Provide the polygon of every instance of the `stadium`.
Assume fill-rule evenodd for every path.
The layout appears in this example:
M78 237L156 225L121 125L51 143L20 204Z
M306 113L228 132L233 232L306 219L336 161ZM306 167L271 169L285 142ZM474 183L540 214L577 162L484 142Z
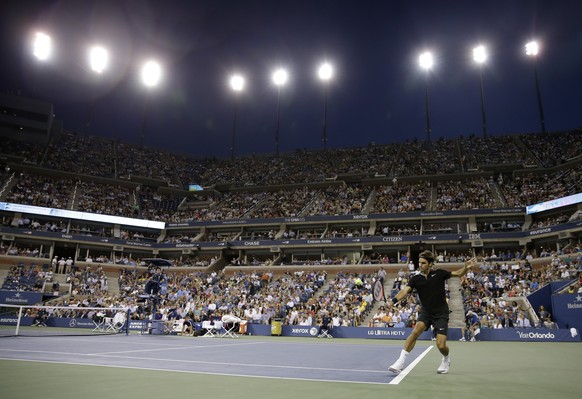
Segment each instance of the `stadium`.
M487 128L483 90L483 70L479 70L483 135L431 136L428 75L433 65L432 54L422 53L420 63L427 73L425 99L426 137L347 147L327 146L327 101L324 106L322 149L279 150L281 87L278 83L275 153L236 154L237 106L235 102L229 157L199 156L151 145L145 135L148 117L162 109L148 109L150 98L145 99L140 140L101 136L93 126L106 118L90 105L85 128L73 129L70 119L60 120L60 106L38 93L0 93L0 387L3 397L137 397L170 395L310 397L457 397L577 397L582 321L582 129L547 130L535 68L541 132L493 134ZM393 372L392 364L424 318L418 287L396 302L396 297L412 286L427 258L446 279L447 331L426 330L409 352L407 364ZM452 349L450 371L436 370L443 333ZM332 69L327 63L320 77L328 85ZM238 93L245 83L235 75L231 88Z
M3 136L2 167L2 303L10 305L45 305L51 307L68 306L87 310L59 313L44 320L47 327L33 328L34 312L22 316L19 335L86 335L98 326L91 308L131 308L129 335L185 337L177 322L188 313L196 330L208 333L203 321L231 314L247 322L244 330L237 327L236 336L271 339L271 335L310 340L322 334L322 314L334 319L327 332L336 338L402 340L411 329L394 327L397 317L410 321L410 304L385 312L384 303L370 298L380 268L386 271L384 290L393 293L407 281L422 250L429 249L438 255L438 267L453 270L474 255L480 259L480 269L448 286L452 313L449 340L461 339L466 313L475 311L479 316L480 334L471 329L466 340L497 341L570 342L579 342L580 320L580 263L582 136L579 130L560 132L437 141L428 148L417 142L288 154L278 157L202 160L64 130L55 134L50 128L50 104L3 95L3 132L13 131L17 124L36 137L19 141ZM148 278L158 266L165 276L155 317L150 298L142 299ZM493 320L509 312L515 328L497 330ZM463 150L482 155L494 145L496 157L464 159ZM5 334L13 335L15 320L3 317ZM405 154L427 151L427 157L407 158ZM546 318L537 311L543 305L552 316ZM518 317L529 319L518 329ZM430 332L422 338L430 342Z

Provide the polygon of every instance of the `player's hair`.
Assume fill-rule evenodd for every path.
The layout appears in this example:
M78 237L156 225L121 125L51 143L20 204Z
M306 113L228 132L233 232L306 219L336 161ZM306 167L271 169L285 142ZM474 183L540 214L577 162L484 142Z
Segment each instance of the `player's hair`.
M431 251L425 250L419 254L419 258L423 258L427 260L430 263L434 263L434 259L435 259L434 255Z

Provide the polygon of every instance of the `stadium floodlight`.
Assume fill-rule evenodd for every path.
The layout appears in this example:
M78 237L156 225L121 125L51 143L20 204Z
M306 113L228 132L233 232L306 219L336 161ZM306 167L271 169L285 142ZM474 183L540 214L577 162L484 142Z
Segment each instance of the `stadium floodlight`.
M235 94L234 106L233 123L233 127L230 150L231 154L231 159L234 160L235 154L235 141L237 125L237 119L238 99L242 90L244 89L245 79L240 75L236 74L231 76L230 81L230 85Z
M45 62L51 57L53 48L52 42L52 38L48 35L42 32L35 32L32 39L31 48L31 54L40 62L37 62L37 68L35 68L35 72L32 81L32 94L35 95L37 90L37 82L39 77L38 75L40 72L40 65Z
M155 61L150 60L144 63L142 67L141 73L142 83L148 87L152 87L156 86L159 82L161 78L161 68L160 64Z
M483 45L479 45L473 49L473 60L479 64L482 64L486 62L487 58L487 53L486 49Z
M230 77L230 85L233 91L238 92L242 91L244 87L245 83L245 82L244 78L240 75L236 74Z
M434 63L433 57L431 53L427 51L427 52L422 53L419 57L419 63L420 67L426 70L430 70L432 67Z
M286 70L282 68L278 68L272 75L272 79L273 83L277 86L278 90L277 103L277 116L276 125L275 148L275 153L278 158L279 155L279 149L280 127L280 107L281 87L287 83L288 78L288 74Z
M32 53L38 60L43 61L47 60L50 56L52 52L52 41L51 37L46 34L41 32L37 32L34 37Z
M533 59L534 71L534 77L535 81L539 113L540 117L540 121L541 129L542 133L546 133L545 120L542 102L537 67L537 57L539 53L540 47L537 41L531 41L525 44L525 52L529 57Z
M323 81L324 85L324 113L323 126L322 139L324 151L327 150L327 140L328 142L327 133L327 102L329 81L333 78L333 67L330 63L326 61L319 66L318 73L319 78Z
M325 62L320 65L320 66L318 70L318 75L321 80L325 82L329 82L328 81L333 78L333 67L329 62Z
M487 52L485 46L479 45L473 49L473 60L481 66L479 69L480 77L480 86L481 102L482 124L483 136L487 138L487 126L484 99L483 76L482 71L482 65L486 62L487 58Z
M107 67L109 62L109 55L108 51L104 48L100 46L93 46L89 51L89 64L92 71L100 75Z
M526 55L531 56L537 56L539 52L539 44L536 42L538 41L531 41L525 44L525 49Z
M425 102L426 124L427 144L431 143L430 142L431 129L430 124L429 95L428 92L428 73L431 69L434 63L432 53L427 51L420 54L419 59L419 66L426 71L425 82Z
M286 70L282 68L279 68L273 73L272 78L273 82L276 86L280 87L286 84L288 79L288 74Z

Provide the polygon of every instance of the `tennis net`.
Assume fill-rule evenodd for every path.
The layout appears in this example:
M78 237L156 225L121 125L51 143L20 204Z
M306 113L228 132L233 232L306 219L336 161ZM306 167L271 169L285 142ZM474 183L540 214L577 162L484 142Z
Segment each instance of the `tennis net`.
M74 307L52 306L27 306L0 304L0 337L21 336L48 336L81 335L128 334L129 309L125 308L104 307Z

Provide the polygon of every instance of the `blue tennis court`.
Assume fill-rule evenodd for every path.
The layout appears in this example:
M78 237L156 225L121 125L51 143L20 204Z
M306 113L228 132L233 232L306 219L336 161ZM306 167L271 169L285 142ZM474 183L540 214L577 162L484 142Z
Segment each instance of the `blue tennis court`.
M387 370L388 366L398 355L401 348L377 343L363 343L359 344L345 343L338 340L312 341L300 340L262 339L258 337L246 337L239 339L198 338L171 336L132 335L124 336L4 338L0 340L0 359L113 367L234 376L372 384L395 384L402 380L420 359L430 350L430 346L418 345L411 354L408 368L397 376Z

